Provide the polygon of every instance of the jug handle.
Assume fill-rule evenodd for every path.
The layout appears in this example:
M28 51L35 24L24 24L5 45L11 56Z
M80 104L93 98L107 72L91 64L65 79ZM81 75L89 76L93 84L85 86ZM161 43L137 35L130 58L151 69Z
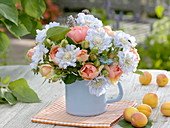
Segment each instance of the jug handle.
M111 103L119 101L122 99L124 92L123 94L123 89L121 83L119 81L118 84L119 93L117 97L112 99L107 99L106 103L107 101L107 103Z

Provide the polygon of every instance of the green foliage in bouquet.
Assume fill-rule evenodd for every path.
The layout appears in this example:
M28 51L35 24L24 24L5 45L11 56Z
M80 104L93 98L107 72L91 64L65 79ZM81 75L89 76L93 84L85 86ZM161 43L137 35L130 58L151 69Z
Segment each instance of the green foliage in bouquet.
M19 38L23 36L28 34L35 35L36 33L36 29L40 29L42 28L41 24L39 20L44 12L46 8L46 6L44 0L0 0L0 23L1 27L2 25L6 27L10 33L14 35L15 37ZM9 41L8 37L3 31L1 32L0 30L0 52L2 52L8 47Z
M169 53L170 47L170 18L168 17L163 17L161 20L157 21L153 24L153 29L151 33L146 39L144 42L144 44L138 45L138 51L140 55L142 61L140 61L139 66L139 68L144 68L161 69L170 70L170 51Z
M33 89L30 88L26 80L22 78L11 82L9 84L10 78L9 76L8 76L3 79L0 76L0 103L10 103L8 104L13 105L17 103L17 101L28 103L40 102L40 100L37 95L33 90Z

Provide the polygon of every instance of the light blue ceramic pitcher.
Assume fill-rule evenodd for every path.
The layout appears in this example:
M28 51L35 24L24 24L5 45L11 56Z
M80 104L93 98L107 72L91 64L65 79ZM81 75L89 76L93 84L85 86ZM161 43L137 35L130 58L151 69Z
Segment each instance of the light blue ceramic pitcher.
M84 81L77 81L71 84L66 85L66 109L67 113L78 116L93 116L101 114L105 112L106 110L107 103L111 103L116 102L121 100L123 96L123 90L120 82L118 82L118 85L119 93L117 97L113 99L106 99L105 94L102 95L98 97L89 93L89 88L87 85L87 81L83 80Z

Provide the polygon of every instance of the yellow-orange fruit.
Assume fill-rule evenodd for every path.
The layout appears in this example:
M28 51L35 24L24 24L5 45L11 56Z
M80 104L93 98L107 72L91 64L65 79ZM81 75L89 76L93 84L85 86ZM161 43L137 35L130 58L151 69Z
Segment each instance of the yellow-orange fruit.
M152 113L152 109L149 105L145 104L142 104L137 107L137 108L139 111L140 112L144 114L145 114L145 115L148 119L150 117Z
M169 117L170 115L170 102L165 102L167 103L163 103L161 106L161 113L164 115Z
M169 80L167 76L164 74L158 74L156 78L156 81L159 87L160 85L162 87L167 85Z
M158 104L158 98L157 94L153 93L149 93L145 94L145 96L143 98L143 102L142 100L143 104L147 104L148 105L152 108L155 108Z
M138 127L139 128L143 127L147 124L148 120L146 116L142 113L140 112L136 112L138 113L134 113L131 117L131 123L134 127Z
M130 122L131 118L131 115L137 112L139 112L136 108L132 107L129 107L125 109L123 115L123 116L125 120Z
M139 77L139 81L142 85L146 85L150 84L150 83L152 79L152 74L150 72L146 71L142 72L144 73L144 75L140 75Z

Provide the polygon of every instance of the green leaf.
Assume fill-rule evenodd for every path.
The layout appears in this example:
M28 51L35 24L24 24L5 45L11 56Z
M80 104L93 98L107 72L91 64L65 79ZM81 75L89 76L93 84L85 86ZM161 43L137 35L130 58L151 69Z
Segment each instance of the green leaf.
M0 76L0 84L2 79Z
M40 100L37 95L28 85L27 81L25 79L21 78L22 79L19 79L15 81L9 83L8 88L12 91L13 95L17 98L18 101L30 103L36 102L40 102Z
M117 123L123 128L136 128L132 126L130 122L128 122L124 119L122 120L121 120Z
M19 23L18 26L11 22L7 20L5 20L4 23L7 28L12 34L18 38L28 34L30 33L24 25L25 24Z
M153 120L148 120L148 122L146 126L142 128L151 128L152 126L152 124Z
M51 39L53 41L57 41L63 39L65 36L71 29L69 28L57 26L58 27L55 27L48 29L47 33L47 37Z
M10 80L10 76L5 77L2 81L2 84L6 85L7 84L8 84Z
M10 92L5 92L4 95L4 97L9 104L12 105L16 104L17 102L17 100L14 95Z
M78 77L72 74L67 75L64 79L63 77L63 80L65 84L70 84L75 82L77 78Z
M158 17L159 18L161 18L163 16L164 8L163 6L156 6L155 10L156 14Z
M135 73L140 75L144 75L144 73L142 71L136 70L136 71L132 73Z
M5 18L9 20L15 24L18 25L18 12L14 4L13 5L13 1L9 0L5 2L5 0L0 0L0 15L1 15Z
M23 9L25 12L27 14L32 17L36 18L40 18L45 11L46 7L44 0L22 0L21 2Z
M9 38L8 37L5 33L1 32L0 33L0 52L2 52L7 48L9 44Z

